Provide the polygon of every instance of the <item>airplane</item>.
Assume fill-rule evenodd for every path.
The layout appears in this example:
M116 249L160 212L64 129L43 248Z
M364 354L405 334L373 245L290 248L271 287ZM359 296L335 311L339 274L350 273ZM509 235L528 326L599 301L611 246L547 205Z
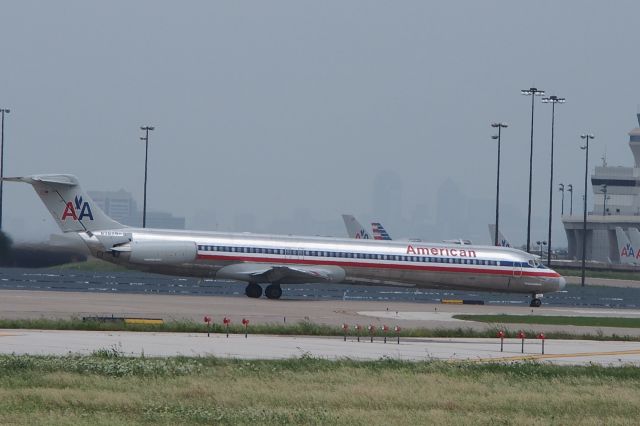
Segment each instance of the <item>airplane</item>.
M386 230L381 223L377 222L373 222L371 223L373 234L374 240L384 240L388 241L392 240L392 239Z
M369 239L370 237L365 229L353 215L348 215L342 214L343 220L347 229L347 233L350 238L361 239L359 238ZM382 240L391 241L392 239L381 223L377 222L371 222L374 240ZM472 241L465 239L448 239L441 241L445 243L464 245L471 245ZM401 241L421 242L421 239L402 239Z
M372 222L371 224L373 233L369 234L367 231L353 215L349 215L343 214L342 216L349 238L363 239L386 240L390 242L391 238L381 223Z
M139 228L125 226L108 217L81 187L76 176L65 174L45 174L20 177L7 177L2 180L31 184L63 232L78 234L95 257L133 269L163 274L228 279L246 282L245 295L252 298L260 298L264 292L261 284L267 284L264 293L268 299L279 299L282 294L281 284L338 283L503 292L532 294L531 306L541 306L541 293L558 291L565 287L565 278L541 264L534 256L516 249L499 247L346 239L323 237L307 237Z
M495 233L496 225L494 224L489 224L488 226L489 228L490 236L493 247L494 246L511 247L511 245L509 242L499 230L498 233L499 244L496 244L495 239Z
M626 232L629 238L631 245L635 251L635 261L632 263L640 264L640 252L638 251L640 248L640 232L637 228L633 227L629 227ZM630 252L628 255L633 256Z
M362 239L371 239L372 237L353 215L349 215L343 214L342 217L346 227L349 238Z

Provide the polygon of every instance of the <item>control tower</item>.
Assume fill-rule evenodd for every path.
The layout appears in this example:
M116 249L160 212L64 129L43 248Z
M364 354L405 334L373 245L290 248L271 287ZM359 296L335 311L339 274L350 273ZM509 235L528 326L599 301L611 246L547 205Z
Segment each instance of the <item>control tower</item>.
M608 166L604 157L601 166L596 166L594 172L591 176L593 209L587 216L587 229L586 238L583 234L583 212L581 208L574 209L573 215L562 215L562 220L568 240L569 257L578 260L582 258L582 243L586 240L586 259L596 261L611 263L621 263L620 243L619 238L624 238L625 233L631 242L636 239L636 229L640 229L640 127L629 131L629 145L634 158L634 167L616 166ZM622 228L624 234L616 234L616 228ZM637 116L639 126L640 126L640 112ZM640 265L640 257L636 261Z

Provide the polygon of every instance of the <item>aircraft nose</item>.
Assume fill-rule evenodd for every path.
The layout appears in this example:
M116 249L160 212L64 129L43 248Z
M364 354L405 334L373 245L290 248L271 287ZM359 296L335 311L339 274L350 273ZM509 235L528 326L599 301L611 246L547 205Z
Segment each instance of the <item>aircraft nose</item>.
M558 282L559 290L563 290L565 288L566 284L566 279L564 277L560 276L558 279Z

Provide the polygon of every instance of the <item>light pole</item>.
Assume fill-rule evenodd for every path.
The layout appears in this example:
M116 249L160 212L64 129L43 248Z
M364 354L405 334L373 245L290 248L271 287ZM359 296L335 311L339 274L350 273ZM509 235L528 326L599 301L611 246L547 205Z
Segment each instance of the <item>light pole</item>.
M563 183L560 183L559 186L559 190L562 194L561 203L561 216L565 215L564 214L564 195L565 187Z
M585 166L584 189L584 195L583 218L583 229L582 252L581 277L581 286L584 287L585 283L585 270L586 248L586 241L587 219L587 189L588 167L589 140L594 139L594 135L590 134L582 134L581 137L582 139L587 140L585 146L580 148L585 150Z
M1 117L0 146L0 232L2 229L2 219L3 183L2 178L4 175L4 166L3 162L4 154L3 155L4 147L4 124L5 114L10 114L10 109L4 108L0 109Z
M496 207L495 228L495 232L494 243L496 246L500 245L498 237L499 233L498 229L499 225L499 195L500 173L500 162L501 140L501 129L509 126L505 123L499 122L497 123L492 123L491 127L498 129L498 135L492 136L492 139L497 139L498 143L497 156L497 172L496 195Z
M552 103L552 115L551 138L550 168L549 204L548 225L548 247L547 266L551 267L551 258L552 224L553 187L554 159L554 136L555 114L555 105L558 103L564 103L565 99L553 95L542 99L543 103Z
M573 197L573 188L572 184L568 184L568 188L567 191L570 192L570 216L572 216L572 209L573 201L572 203Z
M521 94L524 95L531 96L531 120L530 145L529 178L528 208L527 231L527 242L526 247L528 253L530 250L530 242L531 220L531 208L532 186L532 170L533 148L534 119L534 104L535 96L540 96L544 95L544 90L539 89L532 87L533 88L521 90Z
M547 242L545 241L537 241L536 243L539 247L540 257L542 257L543 253L543 249L542 249L544 245L547 245Z
M603 194L603 216L607 215L606 214L606 202L608 198L607 193L607 189L608 189L606 184L602 184L600 192L604 193Z
M143 222L142 227L145 228L146 226L146 218L147 196L147 177L148 155L148 150L149 132L154 130L154 126L142 126L139 128L145 132L145 136L139 138L145 142L145 164L144 183L144 187L143 210Z

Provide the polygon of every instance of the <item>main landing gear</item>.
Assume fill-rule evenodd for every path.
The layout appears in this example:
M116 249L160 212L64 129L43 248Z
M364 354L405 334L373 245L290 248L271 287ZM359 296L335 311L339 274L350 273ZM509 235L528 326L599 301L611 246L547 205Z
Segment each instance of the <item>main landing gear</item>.
M257 284L253 283L249 283L246 288L245 291L246 296L250 297L251 298L259 298L263 295L262 294L263 291L261 286Z
M541 299L537 297L542 295L534 294L533 293L532 298L530 303L530 307L540 307L542 304Z
M268 299L278 299L280 298L282 294L282 290L279 284L271 284L267 286L265 290L265 294Z
M282 294L282 290L279 284L271 284L266 287L264 292L266 297L269 299L279 299ZM246 296L253 298L261 298L263 291L261 286L255 283L249 283L246 288L245 291Z

